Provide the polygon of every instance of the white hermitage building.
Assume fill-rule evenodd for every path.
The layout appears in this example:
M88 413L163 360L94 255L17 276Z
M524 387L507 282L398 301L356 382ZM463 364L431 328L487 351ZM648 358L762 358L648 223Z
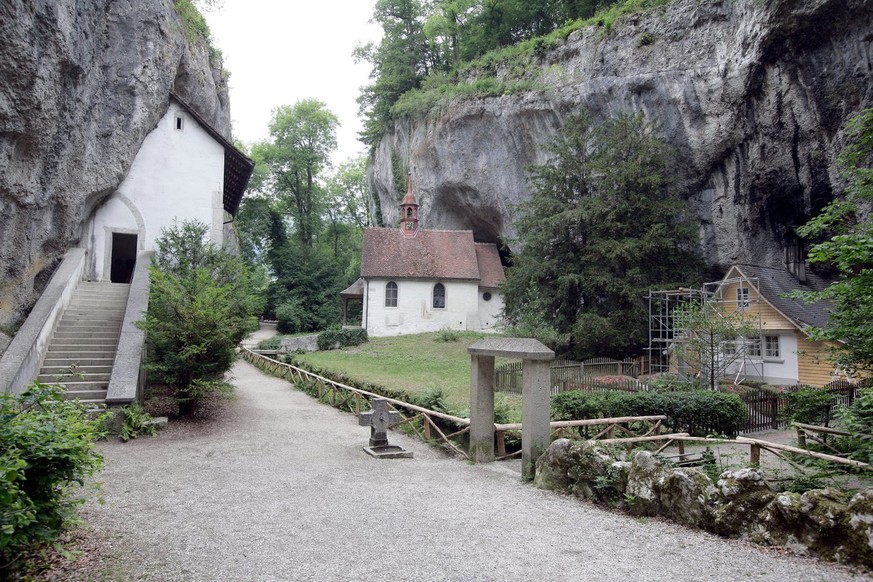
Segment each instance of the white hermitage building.
M127 175L117 189L96 208L86 226L81 243L86 249L85 280L129 283L138 251L155 249L155 242L163 228L173 225L173 221L197 220L210 226L210 241L220 246L225 242L225 226L232 222L254 166L252 162L214 129L177 95L170 93L168 110L144 140Z
M472 231L427 230L419 228L418 205L413 195L410 181L409 189L400 205L401 215L400 228L369 228L364 231L363 241L361 278L340 294L345 299L363 299L362 325L370 336L388 336L438 331L444 329L478 331L492 329L497 323L503 307L503 300L497 288L504 279L504 273L496 245L475 242Z

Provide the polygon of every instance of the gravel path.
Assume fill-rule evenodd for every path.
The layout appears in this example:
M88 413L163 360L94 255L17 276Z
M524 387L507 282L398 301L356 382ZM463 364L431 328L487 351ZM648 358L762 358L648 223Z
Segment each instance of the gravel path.
M415 452L415 459L379 461L361 451L369 433L352 415L341 413L240 361L233 368L236 397L222 417L200 427L174 423L158 438L102 445L108 464L103 476L105 504L89 506L88 517L98 534L111 541L108 552L113 580L418 580L622 580L725 581L740 580L833 581L869 579L841 567L767 551L656 520L635 519L523 484L510 464L471 465L393 432L391 441Z

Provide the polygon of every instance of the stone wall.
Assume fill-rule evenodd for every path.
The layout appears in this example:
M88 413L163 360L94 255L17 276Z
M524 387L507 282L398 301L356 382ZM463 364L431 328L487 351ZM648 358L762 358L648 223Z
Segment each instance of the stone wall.
M647 451L638 452L629 460L617 460L611 451L592 442L559 439L553 442L537 463L535 482L537 487L573 494L581 498L627 510L632 514L644 516L664 516L684 525L731 537L739 537L765 545L784 546L803 554L811 554L830 560L873 567L873 489L866 489L850 497L831 489L810 490L802 494L773 491L758 470L751 468L723 472L715 484L700 468L673 468Z

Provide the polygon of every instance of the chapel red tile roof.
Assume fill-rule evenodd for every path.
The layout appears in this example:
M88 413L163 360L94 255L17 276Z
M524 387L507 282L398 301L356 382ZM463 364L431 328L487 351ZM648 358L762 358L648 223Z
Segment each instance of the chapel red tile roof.
M476 243L475 247L480 274L479 287L496 288L505 280L505 276L496 245L489 243Z
M414 237L405 237L399 228L369 228L364 231L361 273L363 278L387 278L454 279L480 281L481 286L497 287L494 283L504 279L496 247L492 245L479 245L475 243L471 231L426 230L421 228Z

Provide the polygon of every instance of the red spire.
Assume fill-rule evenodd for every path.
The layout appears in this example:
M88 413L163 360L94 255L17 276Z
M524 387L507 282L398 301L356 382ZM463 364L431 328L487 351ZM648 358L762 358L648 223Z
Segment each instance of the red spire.
M401 202L401 206L413 205L418 206L417 202L412 192L411 173L408 176L408 188L406 193L404 197Z
M412 192L411 172L408 179L408 187L407 192L400 204L400 227L404 236L412 237L417 233L418 225L418 210L419 206Z

